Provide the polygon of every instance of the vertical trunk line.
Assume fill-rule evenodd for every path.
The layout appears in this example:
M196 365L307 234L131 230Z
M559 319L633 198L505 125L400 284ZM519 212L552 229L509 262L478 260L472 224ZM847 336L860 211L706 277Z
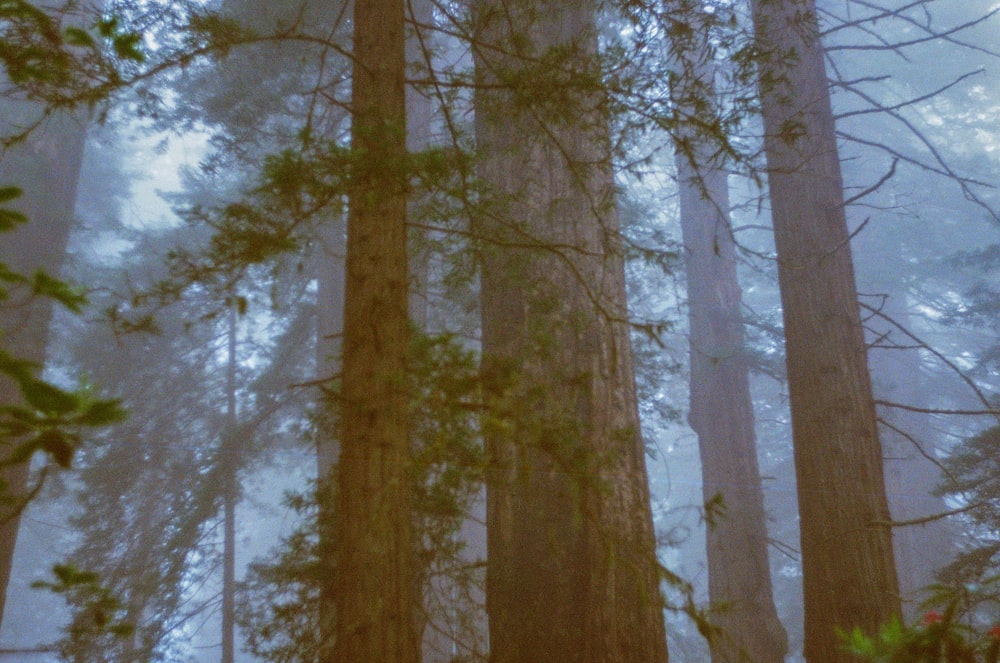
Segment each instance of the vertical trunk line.
M752 7L756 38L764 58L759 67L766 154L784 321L795 462L798 487L805 610L805 658L812 663L838 663L853 660L842 648L836 631L858 627L871 634L901 612L890 528L875 524L889 520L876 418L857 297L834 122L814 0L754 0Z

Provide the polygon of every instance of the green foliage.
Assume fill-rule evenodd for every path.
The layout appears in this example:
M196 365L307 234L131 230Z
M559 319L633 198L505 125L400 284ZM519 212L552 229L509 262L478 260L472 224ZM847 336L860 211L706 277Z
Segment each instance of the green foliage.
M316 524L319 513L316 490L305 493L289 495L286 502L308 523L285 538L270 559L256 561L250 565L245 581L240 585L237 620L247 633L247 649L253 654L273 663L312 663L319 660L319 607L320 593L324 582L329 582L319 551L319 538Z
M956 559L942 571L941 578L950 584L956 585L978 583L984 574L992 573L1000 560L1000 475L1000 426L995 426L965 440L957 446L943 463L948 479L937 488L936 492L940 495L959 500L966 505L963 515L979 534L957 555Z
M117 17L109 16L99 20L95 26L98 33L109 44L113 51L120 59L141 62L145 61L145 56L141 49L142 43L142 35L134 31L123 30ZM85 32L78 30L74 32L76 38L85 42L90 37ZM94 44L91 39L90 44Z
M935 584L927 588L929 596L921 605L927 610L918 623L908 626L896 619L882 626L875 636L864 633L859 627L840 634L845 650L857 656L862 660L878 663L996 663L1000 657L1000 626L995 623L998 608L997 592L1000 576L994 576L977 585L958 585ZM987 615L993 616L994 621L987 621L982 618Z
M32 294L49 298L61 304L74 313L79 313L86 302L86 297L83 290L51 276L43 270L37 270L31 280Z
M0 232L12 230L17 226L26 222L28 218L23 214L14 210L0 208ZM21 196L23 192L18 187L10 186L0 187L0 204L7 203Z
M457 536L472 503L479 494L484 466L483 454L477 427L478 414L482 411L477 357L450 335L414 335L410 353L411 431L413 442L413 516L415 524L416 557L421 584L432 578L449 577L461 606L445 615L427 605L427 616L436 627L450 619L449 632L459 632L471 652L483 649L471 625L481 606L472 602L472 588L481 585L481 561L462 558L463 544ZM324 583L331 583L330 550L321 551L317 525L320 511L316 492L289 497L289 503L308 519L306 524L282 543L269 560L254 563L241 590L240 621L246 632L251 653L276 663L310 662L318 660L319 634L319 598Z
M45 452L62 467L69 468L75 450L81 441L83 430L108 425L121 420L126 415L117 400L97 399L85 388L71 393L36 377L37 366L30 362L19 360L0 350L0 371L17 384L23 399L19 404L0 405L0 444L14 447L3 460L4 465L26 462L38 451Z
M0 446L12 447L4 455L3 465L26 463L38 451L44 452L61 467L68 468L71 464L74 451L81 441L83 430L108 425L122 419L125 415L117 400L96 399L86 387L72 393L37 377L39 366L31 362L19 359L0 349L0 372L15 383L22 397L19 402L0 405ZM24 286L30 290L29 297L44 297L60 303L73 312L79 313L86 300L80 290L39 270L30 278L11 270L6 264L0 263L0 282L15 286ZM21 215L0 207L0 232L12 229L11 221L22 223L27 220ZM0 203L7 203L19 197L22 192L16 187L0 187ZM7 486L0 483L0 500L11 502L17 499L7 493ZM0 300L8 299L11 293L8 288L0 287Z
M717 492L704 502L703 509L703 513L702 517L709 529L714 529L726 517L727 507L724 496L721 492Z
M95 637L125 638L131 636L135 630L135 626L126 619L126 611L120 600L106 587L100 584L99 576L93 572L81 570L71 563L56 564L52 570L55 581L34 581L31 586L37 589L45 589L65 597L68 603L79 606L73 621L67 629L72 637Z
M92 104L106 97L110 92L124 84L120 65L127 63L145 62L142 34L124 28L117 17L109 16L97 20L95 24L86 29L77 25L62 26L63 17L76 10L72 4L43 8L24 0L0 0L0 64L9 80L31 98L42 100L53 105L70 106L80 103Z

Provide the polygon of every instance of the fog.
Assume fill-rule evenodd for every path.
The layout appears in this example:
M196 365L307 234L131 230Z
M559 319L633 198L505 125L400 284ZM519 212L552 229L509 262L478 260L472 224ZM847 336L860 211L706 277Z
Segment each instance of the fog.
M27 222L0 237L0 262L18 272L50 271L87 294L78 313L28 282L0 277L0 348L41 366L43 379L85 400L119 399L126 418L97 426L72 424L72 463L38 445L24 486L5 478L7 497L34 493L18 519L16 498L5 501L2 538L16 545L0 623L0 661L223 661L224 622L236 619L234 662L319 660L331 577L330 504L316 505L339 455L345 251L353 236L344 230L360 158L351 151L351 22L346 4L334 0L109 3L98 13L90 2L56 17L94 30L97 15L121 17L101 48L115 50L115 35L139 34L143 58L110 57L120 71L112 86L85 46L70 45L66 76L17 78L14 59L3 57L1 136L25 135L0 152L0 186L17 185L25 194L2 205L25 213ZM650 502L659 565L667 645L672 661L725 663L699 632L699 616L711 622L708 556L718 519L742 518L741 505L703 495L702 450L691 417L693 353L689 300L696 286L691 246L681 232L680 138L713 143L700 178L720 172L729 197L723 234L733 253L741 346L733 349L748 380L764 510L773 605L788 637L786 661L804 661L803 570L783 314L755 72L759 62L745 62L752 24L749 5L734 2L662 3L678 16L732 16L707 38L714 86L685 121L668 89L689 74L668 46L670 36L623 17L654 13L654 3L599 3L596 72L565 81L598 96L607 154L572 172L582 182L609 162L619 229L598 225L624 264L629 320L601 301L608 273L583 262L590 251L522 230L484 243L480 218L501 219L509 210L485 183L497 165L474 151L485 120L480 96L508 84L541 124L561 127L593 112L562 106L574 97L533 69L486 86L466 4L414 2L408 32L408 161L409 315L417 348L407 361L414 514L415 615L425 663L488 660L487 524L491 434L530 437L530 418L555 416L511 383L489 384L478 372L489 302L479 296L494 246L526 247L570 265L597 308L630 336ZM997 427L1000 228L1000 7L978 0L929 0L913 3L820 0L817 4L834 113L844 200L890 513L897 525L863 523L892 531L902 620L920 627L928 584L983 588L956 609L979 643L996 620L997 495L989 478L996 451L964 460L969 440ZM95 620L91 593L32 587L66 561L94 574L116 602ZM532 310L578 325L570 306L503 302L513 325ZM225 589L226 511L235 505L234 585ZM0 13L0 43L18 44L31 20ZM531 183L508 187L516 214L540 196ZM18 405L14 374L4 370L3 404ZM4 427L5 456L30 434ZM545 386L555 370L541 361L526 373ZM534 63L560 72L561 46ZM557 219L553 202L547 222L580 230L584 221ZM580 401L572 411L582 419L601 407ZM117 636L104 627L118 620L135 628ZM68 215L58 206L75 183ZM547 432L559 454L558 425ZM86 145L73 164L72 141ZM708 284L719 301L728 286Z

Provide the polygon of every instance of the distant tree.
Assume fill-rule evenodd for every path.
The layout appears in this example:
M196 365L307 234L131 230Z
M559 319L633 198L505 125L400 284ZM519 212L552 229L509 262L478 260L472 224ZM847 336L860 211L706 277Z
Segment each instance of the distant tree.
M799 500L805 610L805 656L808 661L850 661L839 642L835 630L859 627L870 634L900 614L900 602L890 531L884 525L889 519L878 433L853 269L833 116L813 0L758 0L752 4L755 32L762 61L758 66L769 185L786 340L786 355Z
M5 236L0 244L0 260L19 274L32 274L39 270L53 277L59 274L69 235L86 131L79 116L60 114L53 118L44 131L36 133L14 151L8 152L0 162L0 182L18 185L27 193L18 203L18 211L33 221L30 226L21 228ZM52 300L32 297L27 298L18 295L4 303L2 331L4 349L13 356L42 365L45 360L49 326L52 313ZM1 510L0 524L0 618L2 614L20 520L16 501L13 510L9 505ZM24 497L29 481L29 458L4 464L0 477L10 494ZM0 385L0 402L8 406L22 403L17 384L6 378Z
M731 220L726 156L723 146L728 137L715 135L721 102L715 84L716 70L710 32L713 22L725 20L715 14L702 14L679 2L673 8L692 24L667 30L675 62L671 98L680 117L674 138L682 235L686 268L689 321L690 411L687 421L698 435L706 516L709 601L708 619L716 629L710 634L709 643L715 663L784 661L788 640L774 606L768 552L768 535L755 435L755 426L741 308L741 290L737 278L737 255Z
M70 232L86 133L87 113L73 109L78 102L97 103L103 95L99 88L87 88L100 72L114 79L114 71L101 56L91 22L96 21L99 35L108 38L119 55L141 59L130 36L120 34L112 22L100 22L87 12L93 3L83 3L83 9L56 6L41 9L28 2L11 2L4 6L0 20L0 60L4 97L0 102L0 149L0 185L19 187L25 194L12 204L19 215L34 222L27 228L6 219L8 233L0 244L0 262L11 271L1 280L16 285L15 273L34 280L34 287L7 294L0 326L3 348L12 356L40 367L44 364L53 303L50 298L33 296L46 282L56 285ZM15 498L0 507L0 617L2 621L20 517L28 487L31 455L14 458L16 449L4 451L0 477L5 493ZM25 402L17 382L9 375L0 380L0 405L14 408Z

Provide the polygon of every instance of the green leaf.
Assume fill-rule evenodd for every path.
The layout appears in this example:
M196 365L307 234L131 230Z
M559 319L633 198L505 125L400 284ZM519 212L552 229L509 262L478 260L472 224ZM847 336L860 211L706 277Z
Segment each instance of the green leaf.
M41 380L29 380L21 383L22 394L29 405L41 412L50 415L64 415L79 409L81 404L80 399L77 395L70 393Z
M7 186L3 187L0 187L0 203L5 203L21 196L23 192L19 187L13 186Z
M40 447L40 441L36 438L18 445L4 460L3 466L18 465L29 461L34 454Z
M10 231L17 226L26 223L28 220L27 216L20 212L7 209L0 209L0 232Z
M116 399L114 400L106 400L96 401L86 406L78 421L81 425L92 426L103 426L123 420L127 415L126 410L121 407L121 402Z
M71 26L64 29L64 38L67 44L79 47L93 48L95 44L93 37L85 30Z
M48 275L44 270L38 270L34 275L32 286L34 293L54 299L75 313L79 313L87 301L84 293L66 282Z
M0 349L0 372L5 373L17 382L22 389L26 383L33 381L35 372L39 367L37 363L26 360L17 359Z
M100 20L96 23L96 27L100 35L107 38L113 37L117 31L118 27L118 19L114 16L109 16Z
M0 263L0 281L11 283L23 283L27 282L27 278L23 275L12 270L4 263ZM0 210L0 214L2 214L2 210Z
M99 580L99 576L95 572L82 570L71 563L53 565L53 573L57 578L61 584L68 587L89 584L95 584Z
M116 36L113 40L113 47L117 55L121 58L138 62L144 62L145 56L139 48L142 42L142 36L137 33L125 33Z

